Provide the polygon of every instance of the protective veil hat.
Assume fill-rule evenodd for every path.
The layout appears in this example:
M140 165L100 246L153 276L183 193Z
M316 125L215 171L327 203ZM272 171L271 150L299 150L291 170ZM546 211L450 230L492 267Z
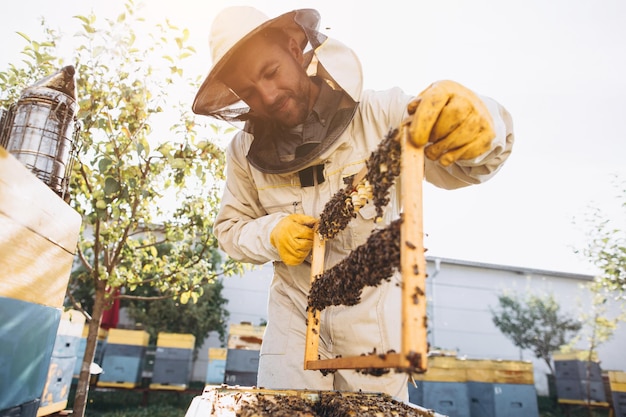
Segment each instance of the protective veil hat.
M271 27L282 29L299 42L309 63L307 71L310 75L317 75L345 91L357 102L360 95L362 86L362 74L360 62L353 51L341 43L322 34L318 30L320 19L319 13L313 9L301 9L292 11L271 19L255 8L246 6L235 6L224 9L217 15L212 25L209 40L213 66L196 95L192 108L194 113L211 116L226 120L236 120L250 109L224 84L218 79L218 74L243 43L265 29Z

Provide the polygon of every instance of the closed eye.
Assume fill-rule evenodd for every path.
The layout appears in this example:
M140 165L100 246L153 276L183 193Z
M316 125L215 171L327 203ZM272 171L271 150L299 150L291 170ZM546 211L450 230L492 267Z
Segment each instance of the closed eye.
M270 70L265 73L264 78L269 79L275 78L277 75L279 71L279 67L277 66L273 67Z

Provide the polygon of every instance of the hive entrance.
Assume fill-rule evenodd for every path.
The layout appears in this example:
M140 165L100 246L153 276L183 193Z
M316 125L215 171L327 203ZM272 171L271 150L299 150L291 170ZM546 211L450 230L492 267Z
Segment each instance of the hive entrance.
M314 299L317 294L325 292L320 289L329 271L325 271L324 264L325 242L339 231L328 229L344 228L351 218L352 204L346 200L347 207L337 203L349 198L349 192L342 190L328 203L322 215L318 231L315 235L312 252L311 273L312 290L309 299L304 365L305 370L321 370L352 369L363 370L376 374L374 370L393 369L410 373L427 371L427 336L425 287L426 269L423 240L423 228L422 189L424 174L424 156L423 147L415 147L409 140L409 126L406 122L397 130L390 133L368 160L367 167L356 175L347 189L354 189L369 177L375 178L370 183L374 188L374 197L377 202L377 212L381 213L380 205L388 203L387 192L394 177L400 177L400 188L399 192L402 209L401 219L386 228L372 233L365 245L376 245L376 238L383 239L395 238L399 254L398 268L401 276L402 305L401 310L401 346L399 352L375 352L365 353L360 356L319 359L320 311L335 301ZM349 258L359 251L377 255L376 251L361 246L349 255L345 262L351 262ZM388 157L396 153L400 164L394 169ZM347 301L347 306L358 302L358 298ZM359 263L364 259L359 255ZM392 260L384 261L390 265ZM347 300L340 300L345 305Z

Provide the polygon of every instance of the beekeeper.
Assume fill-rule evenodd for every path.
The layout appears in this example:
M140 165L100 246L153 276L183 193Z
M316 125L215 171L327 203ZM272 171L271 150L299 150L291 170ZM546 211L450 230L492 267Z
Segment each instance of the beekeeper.
M226 185L214 229L221 248L235 260L256 264L273 263L274 273L269 294L268 321L261 349L257 386L268 388L385 392L401 400L408 400L407 374L390 372L383 376L365 375L352 370L340 370L324 375L321 371L303 370L313 225L327 201L345 185L344 179L357 173L388 132L412 116L412 141L426 147L425 179L438 187L452 189L486 181L496 173L508 157L513 144L512 121L507 111L492 99L480 97L460 84L448 80L433 83L417 96L407 95L397 87L384 91L362 91L362 68L353 50L319 32L320 14L312 9L295 10L271 19L252 7L229 7L218 14L210 30L210 46L213 65L193 103L193 112L236 123L241 129L228 145ZM377 287L365 287L359 305L328 307L321 313L320 358L355 356L371 352L400 351L400 287L386 281ZM326 243L325 266L331 267L364 242L376 226L376 210L371 203L362 208L344 231ZM397 203L387 206L382 226L398 215Z

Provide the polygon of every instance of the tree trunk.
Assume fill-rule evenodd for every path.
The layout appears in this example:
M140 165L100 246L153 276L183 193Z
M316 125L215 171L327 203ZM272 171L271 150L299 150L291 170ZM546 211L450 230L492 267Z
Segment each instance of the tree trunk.
M555 409L558 405L558 398L556 384L556 377L554 373L546 374L546 375L548 387L548 397L551 402L551 404Z
M73 417L84 417L87 403L90 380L90 366L94 359L98 339L98 335L105 304L105 294L106 282L101 280L97 280L91 321L89 323L86 345L74 399L73 412Z

